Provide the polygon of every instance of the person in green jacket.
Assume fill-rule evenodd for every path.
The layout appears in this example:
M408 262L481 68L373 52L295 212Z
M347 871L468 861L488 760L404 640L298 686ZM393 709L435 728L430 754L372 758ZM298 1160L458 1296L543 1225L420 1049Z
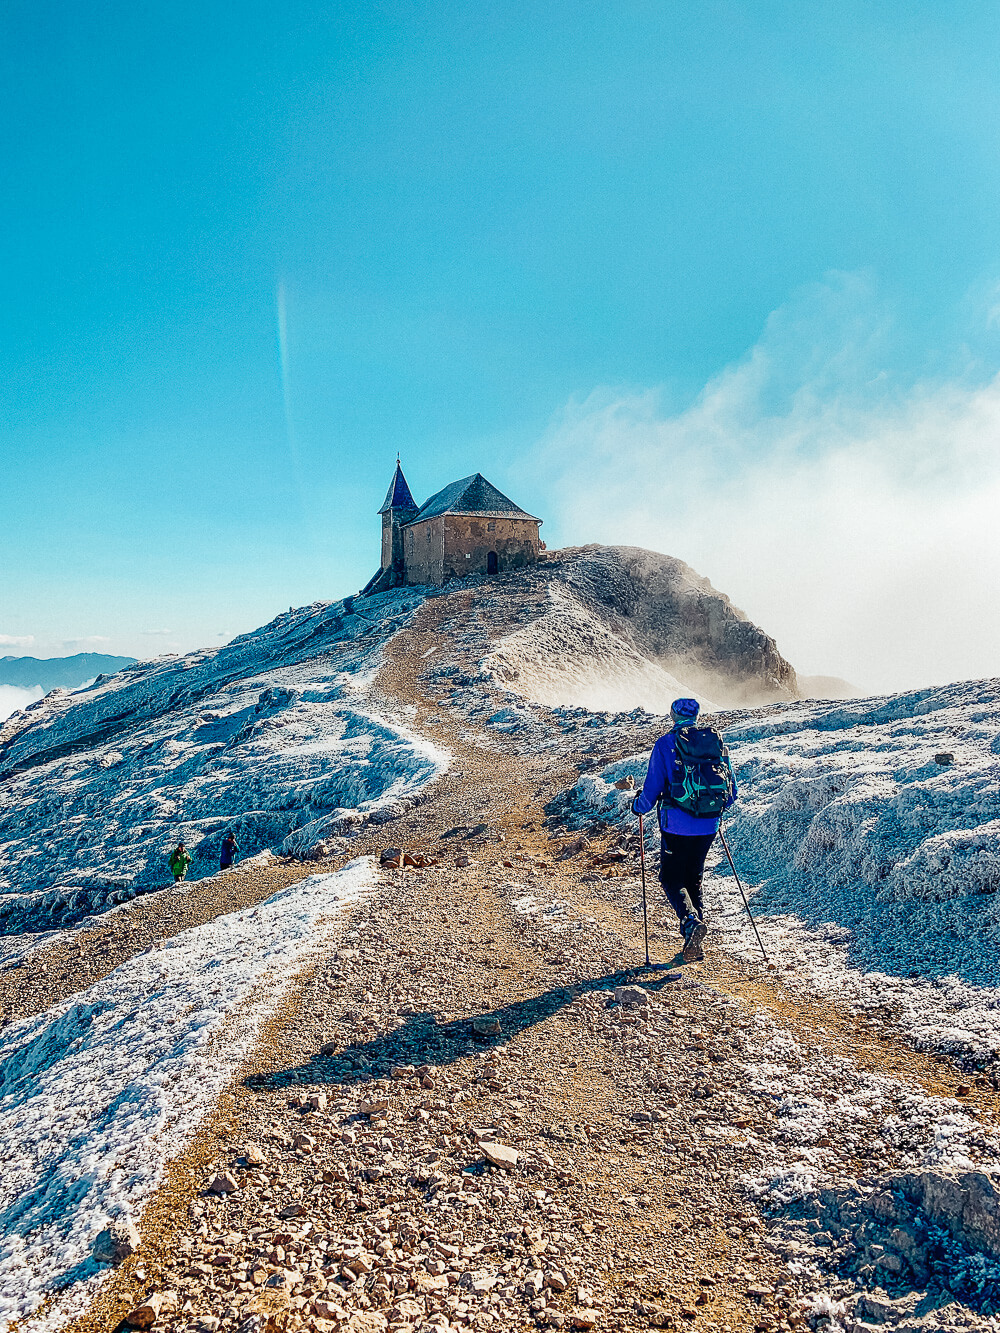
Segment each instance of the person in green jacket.
M175 883L184 880L192 858L186 848L184 842L180 841L168 858L168 864L174 878Z

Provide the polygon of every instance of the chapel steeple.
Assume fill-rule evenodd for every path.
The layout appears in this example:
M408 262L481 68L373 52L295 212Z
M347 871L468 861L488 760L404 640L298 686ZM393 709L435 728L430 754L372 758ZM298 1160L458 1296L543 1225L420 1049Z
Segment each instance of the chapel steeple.
M382 546L381 567L383 571L391 570L399 575L399 582L403 582L403 551L402 526L414 517L419 507L414 500L397 456L396 469L382 506L378 512L382 517Z

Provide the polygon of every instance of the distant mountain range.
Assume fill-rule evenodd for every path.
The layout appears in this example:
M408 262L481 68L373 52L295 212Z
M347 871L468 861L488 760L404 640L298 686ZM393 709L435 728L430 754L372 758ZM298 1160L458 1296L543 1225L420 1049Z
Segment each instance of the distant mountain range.
M95 653L80 653L71 656L47 659L8 656L0 657L0 685L10 685L29 689L38 686L47 691L55 687L76 688L100 674L112 674L124 667L132 664L138 659Z

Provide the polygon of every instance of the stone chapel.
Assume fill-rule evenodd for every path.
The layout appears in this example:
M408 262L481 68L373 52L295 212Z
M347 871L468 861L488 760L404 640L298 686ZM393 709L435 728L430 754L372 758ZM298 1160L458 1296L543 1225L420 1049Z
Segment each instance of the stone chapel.
M473 574L496 574L534 562L544 547L539 538L540 520L523 511L479 473L451 483L418 507L398 463L380 512L382 520L381 568L363 591L367 595L401 585L436 585Z

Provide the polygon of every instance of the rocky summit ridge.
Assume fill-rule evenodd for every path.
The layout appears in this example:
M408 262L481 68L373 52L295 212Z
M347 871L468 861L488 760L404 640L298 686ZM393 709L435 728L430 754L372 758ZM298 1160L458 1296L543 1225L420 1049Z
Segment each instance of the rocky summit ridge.
M665 714L679 687L723 707L752 706L799 697L795 670L781 655L774 641L708 581L679 559L634 547L593 545L556 551L518 576L526 591L546 586L550 604L495 647L494 659L502 677L521 692L542 702L579 703L626 710L638 704Z

